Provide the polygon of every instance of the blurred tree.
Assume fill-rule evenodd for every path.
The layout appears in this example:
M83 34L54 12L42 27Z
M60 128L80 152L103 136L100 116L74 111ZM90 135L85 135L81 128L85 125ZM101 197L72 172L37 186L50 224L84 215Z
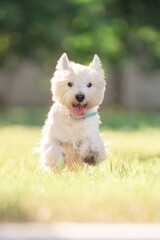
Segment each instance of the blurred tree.
M40 1L32 0L25 1L17 0L1 0L0 5L0 60L1 66L9 67L13 66L24 57L30 57L48 64L53 63L53 58L57 58L64 51L68 53L71 59L84 63L88 63L92 58L94 53L99 54L104 63L114 68L115 72L115 84L120 89L120 77L121 65L128 59L133 59L143 66L152 67L160 67L160 16L159 12L160 6L160 0L103 0L39 0ZM116 101L120 101L120 90Z

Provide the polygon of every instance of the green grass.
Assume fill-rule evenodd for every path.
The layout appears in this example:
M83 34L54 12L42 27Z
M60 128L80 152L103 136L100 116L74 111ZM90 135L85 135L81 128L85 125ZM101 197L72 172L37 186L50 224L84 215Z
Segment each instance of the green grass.
M110 142L110 157L98 167L91 167L87 170L79 170L75 172L64 171L50 175L39 167L39 155L32 155L32 148L38 145L40 138L40 129L47 113L47 109L27 109L15 108L7 110L0 111L0 221L40 221L44 222L55 221L93 221L98 222L102 221L109 222L160 222L160 113L148 112L101 111L102 119L101 131L105 140Z

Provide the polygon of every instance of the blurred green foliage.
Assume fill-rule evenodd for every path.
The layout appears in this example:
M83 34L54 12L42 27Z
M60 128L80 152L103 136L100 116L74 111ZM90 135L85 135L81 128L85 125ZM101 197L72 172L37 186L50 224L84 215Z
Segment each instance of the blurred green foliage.
M99 54L105 63L111 66L117 67L127 59L134 59L143 65L158 67L160 66L160 13L159 15L160 4L160 0L129 0L59 0L30 0L26 1L16 0L1 0L0 9L0 60L1 66L12 67L24 57L30 57L41 62L53 63L53 58L57 58L63 52L67 52L70 58L84 63L88 63L95 53Z

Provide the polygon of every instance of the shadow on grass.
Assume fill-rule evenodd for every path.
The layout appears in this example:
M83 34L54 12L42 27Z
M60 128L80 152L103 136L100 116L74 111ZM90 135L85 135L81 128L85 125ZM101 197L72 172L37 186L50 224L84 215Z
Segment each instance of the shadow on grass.
M102 123L101 128L102 130L107 129L115 130L119 131L128 131L139 130L149 128L160 128L160 113L158 112L144 111L126 111L101 109L100 112L101 119ZM45 120L48 112L50 108L27 108L15 107L13 108L1 109L0 112L0 126L19 125L31 126L35 126L39 127L43 126Z
M106 109L101 111L101 119L102 123L101 128L103 129L107 128L108 129L120 131L129 131L140 130L148 128L160 128L160 112L144 111L133 111L113 110L106 110Z
M16 107L12 108L0 109L0 126L18 125L33 126L41 126L43 125L47 115L49 108L34 108Z

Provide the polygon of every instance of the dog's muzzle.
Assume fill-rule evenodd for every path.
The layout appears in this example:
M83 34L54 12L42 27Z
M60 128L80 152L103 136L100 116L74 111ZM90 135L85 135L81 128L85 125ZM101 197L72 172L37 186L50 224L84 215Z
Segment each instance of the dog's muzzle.
M80 94L76 94L75 97L78 102L82 102L85 98L85 95L82 93L78 93Z

